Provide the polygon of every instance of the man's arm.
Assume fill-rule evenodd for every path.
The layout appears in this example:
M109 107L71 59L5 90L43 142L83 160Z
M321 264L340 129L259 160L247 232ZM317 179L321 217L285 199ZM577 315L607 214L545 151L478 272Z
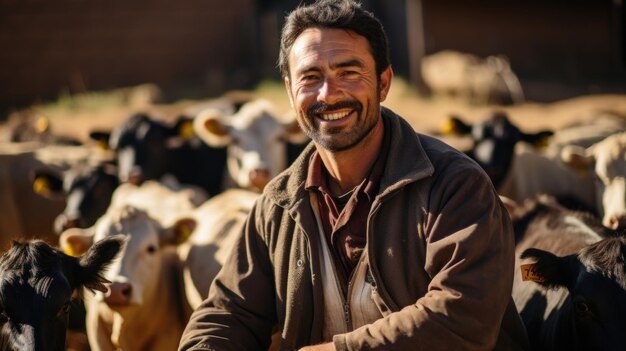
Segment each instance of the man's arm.
M473 164L460 159L461 163L447 169L446 174L439 174L431 190L428 212L428 222L423 224L426 244L425 270L432 278L427 293L413 304L352 332L334 336L334 344L338 350L381 349L389 348L419 350L491 350L495 344L503 314L509 301L512 287L514 256L514 240L510 221L486 175Z
M257 231L254 214L257 209L256 204L247 220L241 236L236 242L232 252L211 286L208 297L193 313L181 338L178 351L187 350L267 350L270 344L272 328L275 323L275 301L273 280L266 247Z

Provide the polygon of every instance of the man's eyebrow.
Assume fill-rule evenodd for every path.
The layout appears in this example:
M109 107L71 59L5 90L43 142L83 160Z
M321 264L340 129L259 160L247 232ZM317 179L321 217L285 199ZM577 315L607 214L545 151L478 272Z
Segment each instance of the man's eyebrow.
M296 74L302 74L306 72L318 72L322 70L319 67L315 66L307 66L307 67L296 69Z
M334 69L350 67L355 67L362 68L365 66L363 62L362 61L357 59L353 59L353 60L344 61L331 64L331 68ZM305 72L320 72L321 68L317 66L311 65L313 66L306 66L300 69L297 69L296 72L297 74L301 74Z
M335 69L337 68L356 67L363 68L364 66L363 62L359 60L355 59L351 60L336 63L331 65L331 68Z

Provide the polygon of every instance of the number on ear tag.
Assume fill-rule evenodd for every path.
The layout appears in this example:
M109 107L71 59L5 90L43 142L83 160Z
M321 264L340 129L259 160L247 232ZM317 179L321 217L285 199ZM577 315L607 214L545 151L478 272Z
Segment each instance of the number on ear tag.
M520 266L522 278L522 281L531 281L539 283L541 283L545 282L546 278L538 272L535 270L536 265L531 263L532 264L524 264Z

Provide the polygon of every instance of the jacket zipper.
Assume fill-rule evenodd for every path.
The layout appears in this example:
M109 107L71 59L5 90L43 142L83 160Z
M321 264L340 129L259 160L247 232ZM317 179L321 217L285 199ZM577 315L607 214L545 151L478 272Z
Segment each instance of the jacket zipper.
M353 329L351 315L351 310L350 305L352 293L353 285L354 274L360 267L363 263L363 255L362 253L357 264L352 271L349 277L348 284L348 288L346 294L346 296L342 296L344 305L344 313L346 325L348 331L352 331Z

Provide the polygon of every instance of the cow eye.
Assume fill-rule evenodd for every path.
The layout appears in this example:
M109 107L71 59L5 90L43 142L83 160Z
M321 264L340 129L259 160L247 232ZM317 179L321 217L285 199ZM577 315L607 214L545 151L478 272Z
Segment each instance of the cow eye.
M580 314L586 314L590 313L590 308L588 304L586 302L582 301L575 301L574 304L576 312Z
M147 250L148 253L152 254L156 252L156 246L154 245L149 245L146 250Z

